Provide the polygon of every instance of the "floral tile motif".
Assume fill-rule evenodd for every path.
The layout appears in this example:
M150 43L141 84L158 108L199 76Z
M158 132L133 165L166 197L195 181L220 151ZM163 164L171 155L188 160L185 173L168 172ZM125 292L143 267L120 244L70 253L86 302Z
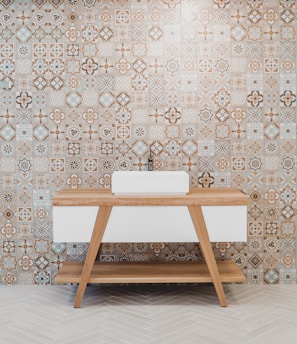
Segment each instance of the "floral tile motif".
M295 1L176 0L78 1L64 0L4 1L0 3L0 195L1 199L0 244L1 284L49 284L65 260L83 260L88 247L87 243L52 243L52 194L64 188L109 187L113 170L146 170L149 147L152 153L156 170L183 170L188 171L193 188L235 187L249 194L247 243L212 243L217 260L234 259L246 274L248 283L296 283L296 55L297 9ZM196 244L140 243L102 244L98 257L101 261L190 260L202 259Z

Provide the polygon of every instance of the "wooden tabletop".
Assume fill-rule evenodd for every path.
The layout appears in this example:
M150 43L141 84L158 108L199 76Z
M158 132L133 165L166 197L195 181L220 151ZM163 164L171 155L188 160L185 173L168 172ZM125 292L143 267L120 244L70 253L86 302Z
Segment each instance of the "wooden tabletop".
M112 194L110 189L64 189L53 196L52 204L55 206L194 206L205 206L248 205L248 198L246 194L234 188L192 188L188 194L184 195L116 195Z

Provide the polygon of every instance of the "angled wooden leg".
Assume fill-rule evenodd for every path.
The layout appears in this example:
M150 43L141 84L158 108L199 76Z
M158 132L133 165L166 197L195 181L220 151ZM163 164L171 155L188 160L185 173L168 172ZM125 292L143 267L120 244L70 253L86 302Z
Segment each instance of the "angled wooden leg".
M101 242L108 220L112 209L112 207L108 207L100 206L97 215L89 247L88 251L84 265L81 277L77 291L74 303L74 308L79 308L82 299L95 261Z
M227 303L224 291L219 274L219 273L213 252L207 230L202 211L200 206L188 206L189 211L197 234L200 244L201 249L203 254L217 294L220 302L220 306L226 307Z

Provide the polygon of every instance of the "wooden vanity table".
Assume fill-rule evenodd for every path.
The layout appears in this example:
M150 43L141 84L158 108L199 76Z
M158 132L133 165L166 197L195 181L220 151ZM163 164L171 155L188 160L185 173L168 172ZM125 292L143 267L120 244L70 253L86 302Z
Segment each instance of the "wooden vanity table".
M53 206L72 206L75 213L75 206L99 206L85 263L65 262L55 278L55 283L59 284L72 283L79 283L74 303L75 308L80 307L87 283L204 283L213 282L215 289L221 306L227 306L226 298L223 289L222 282L245 282L245 276L235 262L231 261L216 262L201 208L203 206L246 206L248 202L247 196L238 190L231 188L212 188L208 189L191 189L188 194L175 196L161 196L157 195L151 196L121 196L112 194L110 190L96 189L65 189L53 196ZM112 209L116 206L186 206L189 211L200 245L204 258L204 262L144 263L104 263L95 261ZM65 218L65 226L67 226L67 218Z

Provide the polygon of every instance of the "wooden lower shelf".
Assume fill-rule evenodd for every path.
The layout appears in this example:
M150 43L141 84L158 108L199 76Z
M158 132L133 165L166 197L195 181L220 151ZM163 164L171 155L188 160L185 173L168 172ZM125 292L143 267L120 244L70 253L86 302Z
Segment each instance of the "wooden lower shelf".
M109 263L95 262L88 283L205 283L212 282L212 280L205 262L169 263ZM54 282L58 284L73 283L79 283L84 263L70 262L65 262L59 272L56 276ZM246 278L234 261L225 261L223 262L217 262L218 269L220 274L221 282L245 282Z

